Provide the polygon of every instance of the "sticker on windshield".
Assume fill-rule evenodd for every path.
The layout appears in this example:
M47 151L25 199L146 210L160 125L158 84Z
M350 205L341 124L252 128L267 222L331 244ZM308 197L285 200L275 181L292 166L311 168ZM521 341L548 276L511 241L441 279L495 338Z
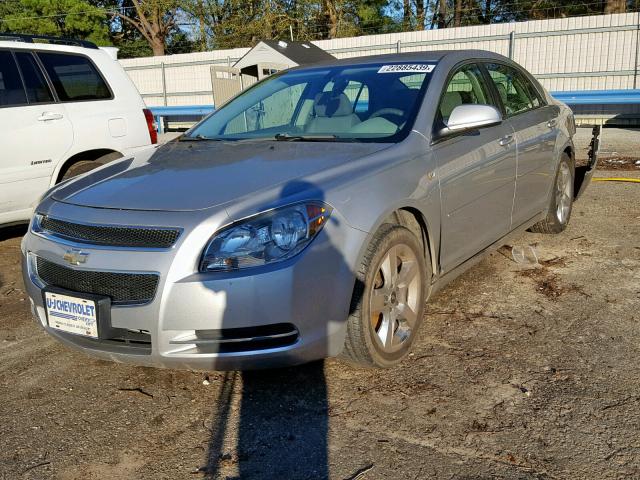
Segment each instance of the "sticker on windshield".
M381 67L378 71L378 73L429 73L433 71L436 65L434 64L393 64L391 65L385 65Z

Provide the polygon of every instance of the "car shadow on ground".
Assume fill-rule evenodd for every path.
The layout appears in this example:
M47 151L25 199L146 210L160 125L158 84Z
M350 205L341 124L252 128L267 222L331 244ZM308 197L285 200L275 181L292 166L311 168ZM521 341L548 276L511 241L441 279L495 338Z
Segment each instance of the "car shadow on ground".
M327 385L324 372L324 361L316 361L305 365L287 368L225 373L213 415L205 473L208 479L310 479L322 480L329 478L328 446L328 404ZM331 302L330 292L312 288L315 281L331 282L337 272L343 273L348 268L341 254L331 244L325 244L313 258L319 266L311 273L303 267L292 272L291 285L304 294L305 303L311 308ZM304 181L293 181L283 185L280 204L289 205L303 201L325 201L324 193L318 186ZM329 344L315 345L315 357L328 356ZM224 316L223 328L237 327L232 318ZM237 445L228 445L236 432L229 430L237 425ZM361 286L354 291L358 296L364 290ZM236 477L225 475L230 470ZM330 222L337 222L337 218L330 218ZM284 284L284 291L292 286ZM327 328L331 319L325 319Z
M209 445L206 478L221 478L220 473L226 463L237 463L238 476L229 478L245 479L278 478L295 479L312 478L320 480L329 478L328 453L328 410L327 391L324 373L324 362L318 361L304 366L281 369L226 373L223 379ZM234 453L225 450L224 444L230 422L233 391L239 381L242 385L238 429L237 445Z

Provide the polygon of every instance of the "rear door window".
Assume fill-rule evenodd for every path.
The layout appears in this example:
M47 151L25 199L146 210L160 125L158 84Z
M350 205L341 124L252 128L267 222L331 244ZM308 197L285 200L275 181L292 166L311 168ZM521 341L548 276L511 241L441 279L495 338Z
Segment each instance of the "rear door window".
M21 80L19 71L13 57L12 53L8 51L0 51L0 107L17 106L27 104L27 97Z
M54 53L47 53L39 52L38 56L42 62L53 84L60 101L79 101L112 99L112 95L106 83L96 68L89 59L83 56Z
M55 101L42 72L36 62L32 54L27 52L16 52L15 55L20 68L26 89L28 99L30 104L37 103L46 103Z
M509 66L502 64L495 64L489 63L485 65L494 84L501 100L503 104L506 116L509 117L541 106L540 98L534 93L535 89L521 72Z

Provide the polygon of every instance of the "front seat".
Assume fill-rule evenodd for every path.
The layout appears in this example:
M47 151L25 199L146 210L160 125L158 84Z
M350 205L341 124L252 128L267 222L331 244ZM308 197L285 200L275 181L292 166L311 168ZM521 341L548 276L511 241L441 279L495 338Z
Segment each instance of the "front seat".
M353 107L347 96L343 93L339 94L332 92L324 92L317 95L313 107L314 116L306 128L306 133L317 133L338 134L344 132L348 132L352 127L360 122L359 118L353 111Z

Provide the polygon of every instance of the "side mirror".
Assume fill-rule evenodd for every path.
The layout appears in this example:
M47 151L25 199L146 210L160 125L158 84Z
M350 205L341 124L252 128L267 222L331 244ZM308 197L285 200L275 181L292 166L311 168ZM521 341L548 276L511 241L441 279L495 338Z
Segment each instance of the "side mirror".
M446 123L448 133L456 133L490 126L498 124L502 122L502 114L494 107L489 105L479 104L466 104L455 107Z

